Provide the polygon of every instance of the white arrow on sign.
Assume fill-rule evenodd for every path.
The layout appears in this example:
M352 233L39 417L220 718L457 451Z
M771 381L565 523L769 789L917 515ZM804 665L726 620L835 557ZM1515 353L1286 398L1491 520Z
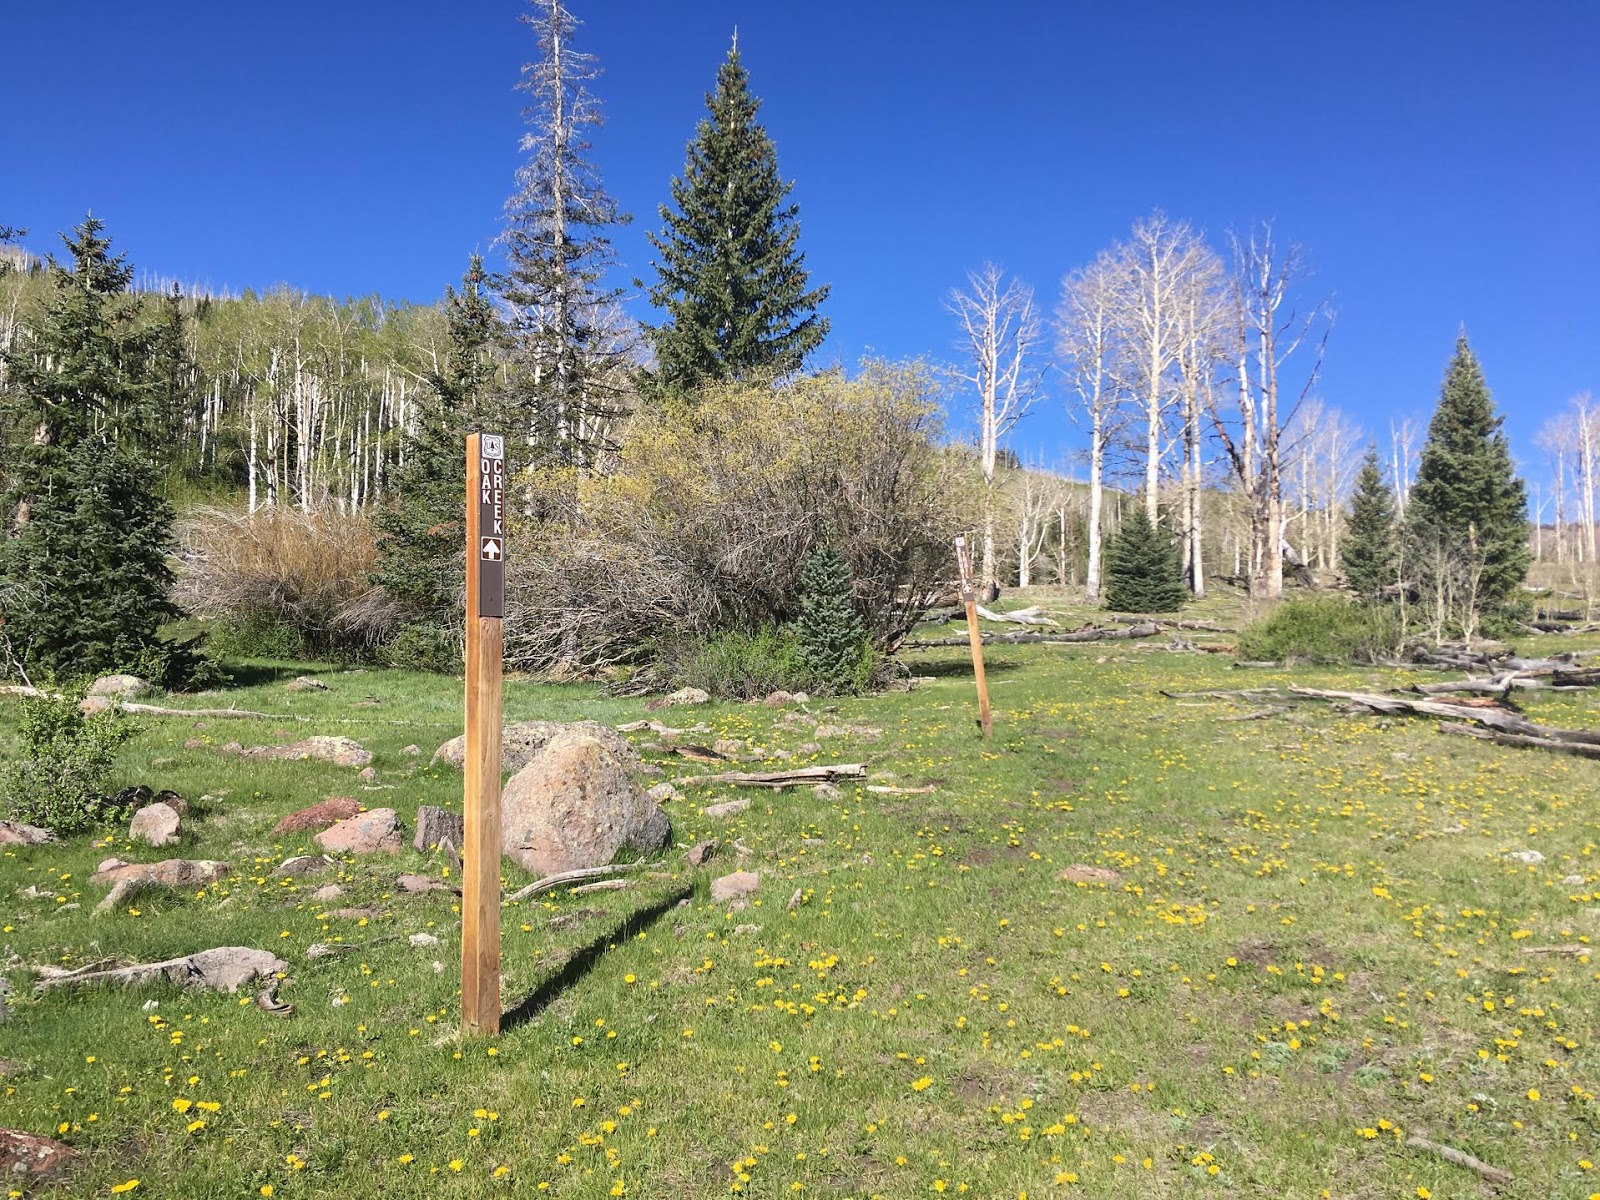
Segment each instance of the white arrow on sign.
M500 561L503 557L503 551L501 539L492 537L481 538L480 558L489 561Z

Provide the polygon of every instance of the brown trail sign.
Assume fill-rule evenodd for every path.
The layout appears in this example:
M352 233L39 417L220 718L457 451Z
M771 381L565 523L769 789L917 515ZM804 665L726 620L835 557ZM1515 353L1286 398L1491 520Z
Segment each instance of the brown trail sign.
M979 723L984 739L992 735L992 720L986 684L981 633L979 628L975 593L973 585L971 555L969 546L964 536L955 538L955 550L961 585L961 596L966 616L980 710Z
M502 669L506 525L504 448L501 436L474 433L467 438L466 647L463 869L462 1032L498 1034L500 1025L500 918Z

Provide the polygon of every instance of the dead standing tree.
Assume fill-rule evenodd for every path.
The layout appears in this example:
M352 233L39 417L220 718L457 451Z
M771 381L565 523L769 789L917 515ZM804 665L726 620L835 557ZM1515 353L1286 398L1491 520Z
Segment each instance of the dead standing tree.
M1212 408L1213 423L1224 446L1240 490L1246 499L1250 533L1249 578L1252 597L1277 598L1283 589L1285 512L1283 478L1283 432L1315 384L1325 349L1331 311L1320 301L1303 316L1287 303L1308 272L1299 246L1279 247L1267 223L1244 239L1233 234L1233 329L1237 395L1237 433L1231 430L1219 403ZM1314 359L1299 393L1287 404L1282 397L1280 376L1288 360L1307 342L1314 346Z
M1089 434L1089 487L1085 597L1091 604L1100 598L1104 520L1104 481L1107 447L1118 436L1126 418L1124 373L1125 365L1117 325L1117 308L1120 264L1111 252L1103 252L1092 264L1066 277L1057 321L1058 347L1069 372L1068 412Z
M1039 336L1039 322L1031 287L1018 280L1007 281L1001 268L987 263L981 270L968 273L968 291L952 290L947 306L961 324L970 354L970 370L957 374L976 389L978 399L980 468L983 480L982 582L986 594L997 588L995 529L997 452L1001 441L1037 398L1037 377L1028 372L1028 358Z

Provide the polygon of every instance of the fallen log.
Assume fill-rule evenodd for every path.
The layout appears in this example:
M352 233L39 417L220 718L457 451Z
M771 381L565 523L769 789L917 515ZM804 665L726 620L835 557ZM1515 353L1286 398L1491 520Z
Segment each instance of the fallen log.
M1041 625L1058 626L1059 622L1044 614L1040 606L1034 606L1009 612L997 612L980 605L975 605L975 610L981 618L996 622L1007 622L1028 625Z
M1239 633L1237 628L1223 626L1211 621L1186 619L1178 620L1170 620L1159 617L1135 616L1111 616L1110 621L1122 624L1142 624L1155 623L1167 628L1182 630L1221 633Z
M1291 685L1289 691L1293 694L1315 698L1346 701L1374 711L1399 715L1411 714L1446 718L1450 721L1476 724L1497 731L1497 736L1489 736L1467 725L1445 725L1444 732L1495 741L1500 744L1551 749L1587 757L1600 757L1600 731L1559 729L1540 725L1511 710L1371 694L1309 688Z
M1548 749L1556 752L1600 759L1600 744L1566 740L1543 736L1509 733L1477 728L1467 725L1447 722L1439 727L1441 733L1469 737L1511 747Z
M219 719L237 718L242 719L289 720L308 721L310 717L287 714L275 714L230 708L175 708L109 698L89 697L80 706L87 712L97 712L115 709L128 713L141 715Z
M133 985L163 980L182 986L233 992L240 986L258 978L270 978L276 973L287 970L289 964L270 952L244 947L218 947L182 957L152 963L110 968L59 972L52 969L41 969L42 977L33 984L38 993L54 987L107 983Z
M610 864L596 867L580 868L547 876L533 882L506 897L506 903L514 903L543 893L571 883L578 883L636 869L646 864L640 862L621 864Z
M980 638L983 644L1066 643L1082 643L1109 640L1121 640L1154 636L1162 631L1157 624L1150 624L1117 628L1090 628L1061 633L1013 633L1005 634L983 633ZM914 649L969 645L969 639L965 637L952 637L915 640L905 643L906 648Z
M1432 1153L1453 1164L1472 1171L1489 1183L1507 1185L1515 1181L1512 1173L1495 1167L1453 1147L1433 1142L1419 1136L1411 1136L1406 1139L1404 1145Z
M868 785L866 789L869 793L891 795L912 795L931 794L938 790L936 785L929 785L921 787L901 787L882 785Z
M675 786L694 786L733 785L779 789L803 784L823 782L846 778L862 778L866 775L865 765L856 763L816 766L769 772L729 772L680 778L673 781Z
M1270 706L1241 714L1224 716L1219 719L1226 722L1245 722L1265 719L1288 712L1289 708L1285 706Z

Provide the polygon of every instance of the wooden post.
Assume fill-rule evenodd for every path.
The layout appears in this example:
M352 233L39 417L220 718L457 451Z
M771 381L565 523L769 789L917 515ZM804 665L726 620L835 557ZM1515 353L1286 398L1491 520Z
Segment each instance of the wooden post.
M465 659L465 715L462 979L462 1033L498 1034L500 1026L500 924L502 679L505 531L505 480L503 439L497 435L471 434L467 440Z
M976 597L973 585L971 554L965 537L959 535L955 541L955 549L961 584L961 597L965 610L979 702L979 723L984 739L992 736L992 720L986 682L981 637L976 609Z

